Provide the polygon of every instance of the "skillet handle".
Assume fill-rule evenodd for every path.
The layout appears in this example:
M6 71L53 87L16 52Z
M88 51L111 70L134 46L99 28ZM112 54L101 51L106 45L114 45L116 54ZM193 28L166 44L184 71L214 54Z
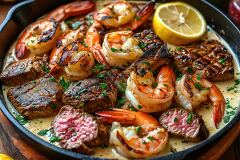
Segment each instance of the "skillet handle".
M0 25L0 32L2 32L2 31L10 20L13 19L14 19L15 13L21 8L31 4L35 1L33 0L27 0L25 1L21 1L23 2L18 3L12 7L11 8L8 12L7 15L3 21Z

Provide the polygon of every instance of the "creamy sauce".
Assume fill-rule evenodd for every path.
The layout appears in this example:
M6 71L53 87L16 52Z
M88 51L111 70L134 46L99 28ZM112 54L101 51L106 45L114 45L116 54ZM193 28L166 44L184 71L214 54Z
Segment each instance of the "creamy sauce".
M239 107L239 101L240 85L236 86L237 88L232 91L227 91L228 87L234 86L234 80L240 77L237 73L239 73L239 65L237 60L228 44L221 38L215 32L209 28L208 34L207 35L208 39L215 39L221 42L228 50L232 54L234 58L235 77L233 80L215 83L219 88L222 92L225 98L225 99L229 99L231 106L236 108ZM29 120L24 126L25 127L34 134L46 141L49 142L49 137L50 139L51 135L48 131L48 134L44 136L39 136L37 133L42 130L51 128L51 123L54 117L50 117L48 118L37 118L33 120ZM213 123L212 116L212 110L211 105L206 104L201 106L196 112L200 114L204 120L205 124L209 131L211 136L217 132L227 124L222 121L219 126L219 129L216 129ZM155 156L163 155L172 154L170 153L177 152L191 147L199 143L187 142L187 143L180 138L176 138L170 137L168 144L164 151ZM123 159L127 159L117 154L113 147L110 146L106 148L101 148L99 147L95 148L95 153L93 156L99 157L110 158ZM15 43L13 43L4 61L3 69L10 63L16 60L14 53L14 49ZM9 101L7 97L7 92L8 88L7 86L3 86L4 97L8 108L11 113L15 116L18 114L15 109ZM167 46L171 49L174 49L175 46L169 45ZM59 146L56 142L53 144ZM225 115L228 110L226 109ZM235 116L231 116L231 120L232 118Z

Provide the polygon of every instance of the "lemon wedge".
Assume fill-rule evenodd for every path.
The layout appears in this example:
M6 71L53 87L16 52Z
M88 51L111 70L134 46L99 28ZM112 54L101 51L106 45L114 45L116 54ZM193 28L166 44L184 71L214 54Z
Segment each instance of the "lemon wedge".
M185 45L193 42L197 40L203 36L206 31L206 22L204 18L200 12L198 10L191 6L185 3L181 2L171 2L169 3L165 3L158 6L154 14L153 21L153 28L155 33L163 40L169 43L176 45Z
M3 154L0 154L0 160L14 160L12 158L7 155Z

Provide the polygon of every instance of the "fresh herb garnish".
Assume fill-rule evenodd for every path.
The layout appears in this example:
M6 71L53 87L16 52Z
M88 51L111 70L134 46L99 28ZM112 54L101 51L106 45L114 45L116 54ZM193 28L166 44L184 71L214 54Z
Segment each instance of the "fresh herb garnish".
M53 135L50 139L49 138L50 143L60 142L61 140L62 139L58 137Z
M101 92L101 95L105 97L106 95L107 97L107 91L105 90Z
M141 20L141 17L137 16L135 16L136 21L137 20Z
M152 136L148 136L147 139L149 139L151 141L155 140Z
M137 134L140 133L141 129L141 126L137 126L139 127L136 127L136 132Z
M156 88L158 85L158 83L153 83L152 86L154 88Z
M81 22L79 21L77 21L73 23L72 22L70 26L75 30L79 28L81 24Z
M193 73L193 68L189 67L188 66L187 72L191 74Z
M139 108L137 109L142 109L142 106L140 105L136 106Z
M194 114L190 113L187 118L187 124L190 124L192 121L193 115Z
M28 122L26 118L21 115L17 115L16 118L17 121L22 125L24 125Z
M57 108L57 104L50 104L50 106L52 109L56 109Z
M122 93L124 93L126 91L127 83L123 82L118 82L117 85L118 91Z
M128 105L129 109L129 110L137 112L137 110L130 104Z
M178 118L176 116L174 119L174 122L178 122Z
M105 70L105 65L99 64L98 63L92 68L93 72L102 71L104 68Z
M225 64L226 62L227 61L223 58L220 58L220 61L218 61L222 64Z
M47 66L43 65L42 64L41 68L45 73L49 73L50 71L50 70Z
M86 18L88 23L89 23L89 26L93 24L94 22L93 15L92 14L88 14L85 18Z
M153 37L152 36L151 34L147 34L149 35L145 35L147 36L145 37L149 39Z
M55 77L51 77L49 80L53 82L57 79L53 78Z
M79 91L78 90L78 95L82 93L87 91L87 89L85 88L83 89Z
M201 74L197 74L197 80L201 80L202 79L202 75Z
M72 83L70 81L66 81L62 76L59 82L62 87L63 87L64 91L66 91L70 85Z
M203 88L199 82L195 83L195 88L199 89L197 90L202 90Z
M104 78L105 76L105 74L104 73L100 73L95 76L98 78Z
M112 53L113 52L117 52L119 50L115 48L111 48Z
M143 49L148 45L145 43L141 42L141 44L140 42L138 46L142 49Z
M168 87L168 85L167 84L163 84L163 86Z
M85 41L81 41L80 43L86 47L88 47L88 46Z
M41 136L45 136L49 131L49 129L45 129L40 131L37 133L37 134Z
M179 51L183 49L182 47L176 47L176 50Z
M120 108L121 106L125 104L126 100L123 98L118 98L117 101L116 108Z
M106 89L108 85L105 83L99 83L101 89Z

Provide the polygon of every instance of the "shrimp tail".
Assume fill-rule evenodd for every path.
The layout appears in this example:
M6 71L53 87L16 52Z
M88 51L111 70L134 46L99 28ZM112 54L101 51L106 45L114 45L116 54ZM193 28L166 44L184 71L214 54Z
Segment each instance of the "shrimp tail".
M147 3L141 10L137 12L135 18L132 22L121 27L120 28L121 30L126 29L135 30L141 26L144 22L146 22L153 12L154 10L155 2L151 1Z
M96 114L100 117L98 118L101 122L106 123L111 124L111 123L116 121L122 124L134 124L135 116L135 115L131 113L132 111L125 110L121 109L112 109L114 110L110 110L98 112Z
M215 84L212 84L210 91L210 99L212 100L213 104L213 119L215 127L218 128L219 123L222 121L224 115L225 109L225 100L221 92L216 86Z
M77 1L61 6L54 10L50 13L49 14L46 18L48 19L53 18L58 22L59 22L68 18L72 16L80 15L89 13L90 12L95 8L95 3L89 0L87 1Z
M26 47L25 43L21 42L22 43L18 43L15 48L16 48L16 56L17 58L21 58L21 59L25 57L27 51L27 47Z

